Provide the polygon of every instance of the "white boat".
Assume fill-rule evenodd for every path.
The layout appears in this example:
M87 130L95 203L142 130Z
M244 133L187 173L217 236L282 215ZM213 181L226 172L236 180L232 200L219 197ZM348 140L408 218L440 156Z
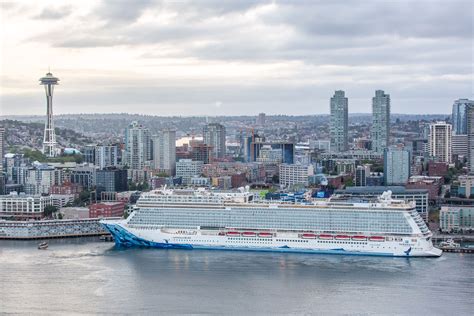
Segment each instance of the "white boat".
M444 248L459 248L462 246L458 243L454 242L454 240L452 239L448 239L448 240L440 242L439 245L439 247Z
M385 193L377 203L345 203L326 201L318 201L302 204L256 202L252 193L244 190L232 192L197 190L176 190L162 189L143 194L139 200L133 213L126 220L102 220L101 222L114 238L116 245L128 247L138 246L164 248L242 250L292 252L417 257L436 257L442 254L441 250L432 246L432 234L416 210L414 204L398 200L392 200L389 192Z

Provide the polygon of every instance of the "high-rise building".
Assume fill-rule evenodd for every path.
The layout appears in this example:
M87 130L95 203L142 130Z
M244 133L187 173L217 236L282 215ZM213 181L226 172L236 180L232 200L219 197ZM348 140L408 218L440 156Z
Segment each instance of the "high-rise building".
M224 126L218 123L211 123L206 125L205 124L203 131L203 135L204 143L208 145L212 146L212 158L223 158L226 153L226 131Z
M162 130L159 134L152 137L153 147L153 163L154 169L164 172L171 176L175 174L176 168L176 131L172 130Z
M370 176L370 165L360 165L362 166L357 166L355 174L355 186L367 186L367 177Z
M454 134L453 132L452 139L452 155L455 156L461 156L468 157L468 136L466 133L465 135L461 134Z
M469 106L474 106L474 100L464 99L455 100L452 109L452 118L453 130L453 134L458 135L467 135L467 111Z
M48 72L45 77L40 78L41 85L44 85L46 94L47 104L46 120L45 124L43 144L43 152L46 156L51 157L55 157L57 153L55 132L53 120L53 113L52 100L53 96L54 86L58 84L59 79L55 77L49 72Z
M384 152L384 175L385 185L405 185L410 177L410 153L408 150L400 148L387 148Z
M96 147L95 145L94 163L99 169L103 169L109 167L116 167L118 164L118 155L119 149L117 145L97 145Z
M259 114L256 121L256 125L263 126L265 125L266 121L266 114L264 113L259 113Z
M381 153L387 148L389 144L390 130L390 94L385 94L383 90L377 90L372 100L372 125L371 132L372 146L372 150Z
M472 105L469 105L466 112L467 122L467 134L468 138L467 142L468 154L468 164L469 172L470 174L474 174L474 104L470 104Z
M345 95L345 92L339 89L330 100L330 124L331 146L332 149L339 152L348 151L348 99Z
M137 122L133 122L125 129L125 158L123 164L128 166L130 169L139 170L143 169L145 166L147 161L151 159L152 154L150 133L149 130Z
M452 145L452 125L445 122L438 122L430 124L429 147L429 152L430 156L436 159L437 161L451 163L452 159L452 153L451 155Z
M0 127L0 174L3 170L3 160L6 153L5 150L6 146L5 141L5 129L4 127Z
M176 176L182 178L182 183L185 185L190 184L191 180L191 178L200 176L202 171L203 163L202 161L194 161L190 159L180 159L176 164Z
M114 168L109 168L102 170L98 170L96 173L96 188L98 197L103 192L119 192L128 190L128 175L127 170L125 170Z

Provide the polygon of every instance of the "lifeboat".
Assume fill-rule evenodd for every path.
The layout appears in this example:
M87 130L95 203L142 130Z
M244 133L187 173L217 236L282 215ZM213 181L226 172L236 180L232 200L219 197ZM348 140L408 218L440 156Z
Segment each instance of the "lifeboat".
M319 238L322 239L329 240L333 239L333 236L328 234L323 234L319 235Z
M314 239L318 236L316 234L310 233L305 233L301 235L301 238L306 239Z
M335 238L337 240L349 240L350 238L349 236L345 235L336 235Z
M380 236L373 236L369 237L370 242L371 241L375 241L380 242L385 241L385 238Z
M231 236L232 237L236 236L240 236L240 233L235 231L230 231L226 233L227 236Z
M367 237L365 236L352 236L352 240L359 241L366 241L367 239Z
M242 236L247 237L255 237L256 235L256 233L254 232L244 232L243 231Z
M273 236L272 233L262 232L258 234L259 237L266 238L271 238Z

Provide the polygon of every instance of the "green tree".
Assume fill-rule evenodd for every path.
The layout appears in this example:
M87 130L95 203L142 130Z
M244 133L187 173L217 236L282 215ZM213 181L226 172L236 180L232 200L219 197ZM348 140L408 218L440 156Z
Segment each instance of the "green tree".
M54 213L58 211L58 208L56 206L52 205L47 205L46 207L45 205L44 212L44 216L50 218L48 217L52 217L53 213Z

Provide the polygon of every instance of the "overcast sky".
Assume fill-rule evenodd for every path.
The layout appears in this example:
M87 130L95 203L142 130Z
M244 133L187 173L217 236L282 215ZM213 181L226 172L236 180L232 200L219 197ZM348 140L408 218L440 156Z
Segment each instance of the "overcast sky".
M1 71L0 78L1 114L45 114L45 94L37 80L51 68L51 72L61 79L54 96L54 113L127 112L160 115L253 115L263 111L269 114L323 114L329 112L329 99L336 89L344 89L349 99L349 111L370 113L371 99L376 89L382 89L391 95L393 113L449 113L454 99L473 97L473 2L468 0L388 1L233 1L213 0L185 1L150 1L146 0L122 1L1 1Z

